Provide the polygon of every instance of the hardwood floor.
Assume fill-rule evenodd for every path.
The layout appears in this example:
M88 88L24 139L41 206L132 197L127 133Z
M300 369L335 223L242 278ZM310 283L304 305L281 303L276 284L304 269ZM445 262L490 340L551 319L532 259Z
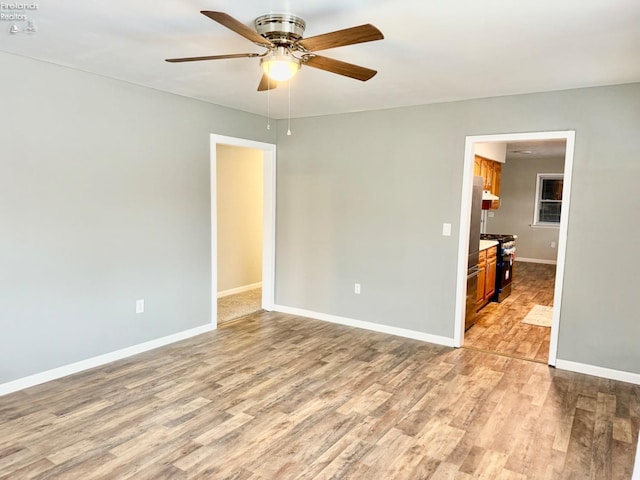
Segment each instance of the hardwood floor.
M526 324L521 322L535 304L553 306L556 267L552 265L520 262L515 262L513 275L512 294L501 303L491 302L479 312L476 322L470 329L465 332L464 346L481 350L544 363L548 362L550 338L550 328Z
M297 479L586 479L630 479L640 423L640 386L556 370L541 364L465 349L455 349L278 313L259 313L210 333L82 373L0 397L0 479L219 479L252 480Z

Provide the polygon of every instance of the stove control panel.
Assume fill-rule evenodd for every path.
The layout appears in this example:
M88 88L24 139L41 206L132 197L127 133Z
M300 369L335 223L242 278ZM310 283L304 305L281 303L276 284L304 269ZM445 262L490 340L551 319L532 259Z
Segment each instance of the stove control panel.
M516 250L516 246L515 241L507 241L509 242L505 242L501 243L501 251L502 255L515 255Z

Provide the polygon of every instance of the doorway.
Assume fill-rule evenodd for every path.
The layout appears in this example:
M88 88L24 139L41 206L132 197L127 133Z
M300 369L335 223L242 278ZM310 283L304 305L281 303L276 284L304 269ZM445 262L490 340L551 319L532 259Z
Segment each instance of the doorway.
M274 302L275 254L275 171L276 145L243 139L212 134L210 139L211 211L212 298L212 321L217 326L220 320L218 306L219 285L228 294L238 294L237 300L250 299L258 293L260 297L256 300L262 310L272 310ZM261 182L262 195L261 202L261 216L261 235L261 246L256 246L262 259L245 262L253 272L243 272L244 278L253 278L258 281L248 285L240 277L240 283L246 284L231 288L232 284L239 281L238 272L232 272L232 279L226 284L219 282L219 270L228 269L229 265L221 265L218 258L219 240L219 226L225 222L224 215L219 215L218 194L218 185L219 161L221 166L229 152L241 153L237 158L253 156L253 162L259 159L261 168L259 172L261 179L253 179ZM223 240L228 243L234 240ZM239 233L247 235L247 231ZM257 260L261 265L255 265ZM259 286L261 290L255 290Z
M216 148L217 160L217 200L218 252L217 256L218 276L218 325L230 322L261 311L262 262L263 180L263 150L218 144Z
M557 252L557 263L554 271L547 265L540 267L523 266L521 280L529 280L536 275L546 279L546 283L540 283L541 297L545 295L553 297L551 327L548 336L549 340L548 357L545 361L550 365L555 365L557 354L558 331L561 308L569 206L575 131L562 131L560 132L535 132L531 133L473 136L466 137L463 179L463 190L461 208L459 255L457 285L456 320L456 330L454 334L454 344L461 347L464 343L464 307L466 288L466 264L469 235L469 223L471 204L471 185L474 168L475 144L480 143L495 143L510 144L529 141L534 142L559 140L565 142L564 167L564 191L562 195L562 206L558 231ZM496 315L507 313L507 306L500 305ZM525 282L519 287L526 292ZM514 273L514 285L518 282Z

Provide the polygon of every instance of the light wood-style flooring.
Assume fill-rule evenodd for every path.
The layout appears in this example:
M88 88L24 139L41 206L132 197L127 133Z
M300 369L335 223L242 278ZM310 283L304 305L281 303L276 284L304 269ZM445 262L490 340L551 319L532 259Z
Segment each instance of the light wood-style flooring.
M282 314L264 312L188 340L0 398L0 479L205 479L224 480L335 479L425 480L430 479L630 479L640 423L640 386L556 370L542 364L466 349L454 349L388 335Z
M521 322L535 304L553 306L556 266L550 265L515 261L513 269L512 294L501 303L491 302L478 312L476 323L465 332L464 346L485 351L546 363L549 361L550 328L526 324Z

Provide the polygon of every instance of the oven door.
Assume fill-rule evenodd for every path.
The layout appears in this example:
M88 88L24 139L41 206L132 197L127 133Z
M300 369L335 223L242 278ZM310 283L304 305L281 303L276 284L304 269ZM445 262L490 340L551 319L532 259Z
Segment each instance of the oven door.
M501 302L511 294L513 274L514 255L510 254L500 256L496 269L496 290L494 296L494 301Z

